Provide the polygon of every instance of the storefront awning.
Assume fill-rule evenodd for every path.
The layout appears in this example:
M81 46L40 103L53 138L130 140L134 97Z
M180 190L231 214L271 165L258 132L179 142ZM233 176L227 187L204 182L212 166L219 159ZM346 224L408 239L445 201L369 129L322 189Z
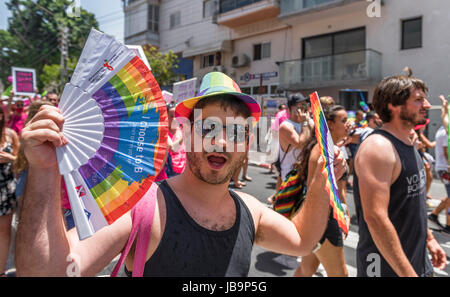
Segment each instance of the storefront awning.
M214 53L220 51L232 51L232 45L231 40L222 40L224 41L220 41L203 45L202 46L189 48L183 51L183 58L185 58L192 57L209 53Z

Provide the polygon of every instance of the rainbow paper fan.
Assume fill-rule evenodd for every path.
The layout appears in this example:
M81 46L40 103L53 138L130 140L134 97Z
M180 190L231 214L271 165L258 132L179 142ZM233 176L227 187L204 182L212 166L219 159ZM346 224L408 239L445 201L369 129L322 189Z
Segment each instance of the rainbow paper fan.
M78 234L81 240L93 235L96 231L112 223L131 209L148 190L162 167L167 143L168 127L166 105L158 85L147 66L132 51L109 36L93 29L89 36L71 81L65 86L59 106L65 120L62 131L70 143L56 149L60 173L63 175Z
M326 187L328 194L329 192L330 203L333 209L333 216L337 221L339 226L345 234L348 234L348 230L344 213L344 210L341 204L335 175L333 162L334 158L334 145L320 102L319 97L317 92L310 95L311 106L315 127L316 138L319 145L320 153L323 157L325 161L324 168L327 173L327 180Z

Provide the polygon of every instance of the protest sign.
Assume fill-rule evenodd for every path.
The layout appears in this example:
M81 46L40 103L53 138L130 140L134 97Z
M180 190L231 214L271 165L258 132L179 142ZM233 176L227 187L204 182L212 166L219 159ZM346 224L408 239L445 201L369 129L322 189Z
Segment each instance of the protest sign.
M13 87L14 94L17 95L31 96L35 94L35 89L37 88L36 81L36 74L35 69L27 68L12 67Z
M164 100L165 98L166 104L172 103L173 101L173 94L164 90L163 89L162 93Z
M195 97L196 93L196 86L197 78L193 78L188 80L187 80L175 83L174 82L173 89L173 98L175 99L176 103L178 103L186 99L192 98Z

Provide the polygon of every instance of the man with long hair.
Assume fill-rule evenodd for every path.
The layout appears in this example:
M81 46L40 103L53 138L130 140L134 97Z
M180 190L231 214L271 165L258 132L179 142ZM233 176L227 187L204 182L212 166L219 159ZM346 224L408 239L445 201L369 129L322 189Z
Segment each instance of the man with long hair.
M414 126L425 122L427 111L431 106L427 99L428 88L422 80L407 76L394 76L382 80L374 91L373 105L383 122L382 127L374 131L361 145L355 158L355 175L354 196L359 228L359 241L357 249L357 276L429 276L433 274L433 269L427 255L427 248L431 255L434 267L442 269L446 266L446 255L427 227L426 176L423 162L411 139Z

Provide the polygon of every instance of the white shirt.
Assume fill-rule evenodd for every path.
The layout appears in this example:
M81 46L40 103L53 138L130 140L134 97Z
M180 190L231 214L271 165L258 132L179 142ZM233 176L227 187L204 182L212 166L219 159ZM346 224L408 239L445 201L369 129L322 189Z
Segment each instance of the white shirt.
M441 126L436 133L435 139L436 143L435 148L435 165L436 171L447 171L448 166L447 161L445 157L444 151L447 150L448 142L448 136L446 131L444 127L442 126Z
M289 152L285 153L281 146L281 141L280 144L280 156L279 156L281 164L280 163L281 171L281 177L283 182L291 169L292 171L292 166L298 161L298 157L299 157L302 151L300 148L297 148L292 145L289 146L288 151ZM302 123L298 123L294 122L289 119L287 119L282 123L280 127L284 125L288 125L293 126L296 132L300 135L302 130Z

